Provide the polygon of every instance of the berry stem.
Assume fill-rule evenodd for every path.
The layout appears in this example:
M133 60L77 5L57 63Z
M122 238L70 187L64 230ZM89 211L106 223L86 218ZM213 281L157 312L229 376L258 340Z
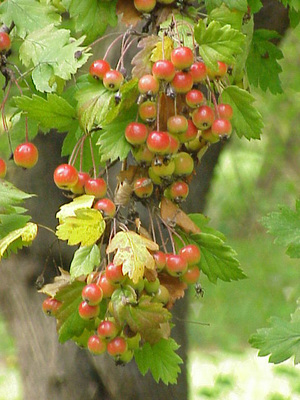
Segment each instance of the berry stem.
M75 145L71 154L69 158L69 165L74 165L75 162L77 158L79 149L81 143L85 138L85 136L81 136Z
M106 59L109 53L112 48L124 35L124 33L123 33L120 35L115 39L113 41L108 47L104 55L103 60L107 60Z
M112 32L108 34L101 37L97 39L88 46L88 47L92 47L103 40L106 39L111 36L114 36L120 33L118 32Z
M136 37L135 36L132 40L128 39L124 47L124 50L122 50L121 56L116 67L117 71L120 67L123 68L124 68L124 57L126 53L130 47L138 38Z
M29 141L28 134L28 118L29 117L25 116L25 142L28 142Z
M161 92L159 92L157 100L157 110L156 125L157 131L161 130L160 129L160 122L159 124L160 117L159 119L160 111L160 106L161 96Z
M206 79L207 83L207 84L209 88L211 95L215 110L216 113L218 118L219 118L219 112L218 110L216 97L213 89L212 88L209 78Z
M164 240L163 235L160 224L160 222L157 215L155 215L157 225L160 236L161 242L165 253L167 253L167 250L166 245Z
M152 212L149 205L147 203L147 208L148 210L150 223L152 235L153 240L156 244L156 237L154 225L153 221Z
M97 175L97 171L94 155L92 143L91 136L89 136L90 151L91 153L92 162L94 175L94 179L96 179Z

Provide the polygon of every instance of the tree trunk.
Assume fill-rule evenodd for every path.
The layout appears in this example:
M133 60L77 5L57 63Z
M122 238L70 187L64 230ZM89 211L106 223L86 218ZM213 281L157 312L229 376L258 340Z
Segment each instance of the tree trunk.
M30 249L25 249L1 264L0 297L1 309L10 325L18 350L19 364L23 380L24 400L128 400L164 400L168 398L175 400L184 400L188 398L186 369L187 342L185 324L179 320L185 320L187 313L187 300L180 300L174 308L176 326L172 331L172 335L181 346L179 353L184 361L178 381L178 385L157 384L149 373L143 378L133 362L124 367L116 366L111 358L103 356L94 357L71 342L62 345L58 343L54 320L44 316L41 307L43 298L36 290L35 283L44 271L46 282L55 275L54 266L50 267L50 261L54 258L57 265L61 265L58 251L54 244L55 238L41 229L38 238ZM39 196L29 201L28 206L34 221L54 228L56 224L55 213L64 201L60 191L53 184L52 175L55 168L61 161L57 157L57 148L61 146L62 135L51 135L36 140L40 151L40 160L37 168L27 171L18 171L15 181L19 188L31 193L35 193ZM211 146L205 157L191 186L191 193L185 207L190 212L198 212L203 210L213 171L223 145ZM272 29L276 29L283 21L282 13L276 13L277 1L270 12L261 20L259 14L257 18L260 27L265 27L272 15ZM66 247L61 249L65 265L69 265L71 255ZM285 30L288 25L285 18Z

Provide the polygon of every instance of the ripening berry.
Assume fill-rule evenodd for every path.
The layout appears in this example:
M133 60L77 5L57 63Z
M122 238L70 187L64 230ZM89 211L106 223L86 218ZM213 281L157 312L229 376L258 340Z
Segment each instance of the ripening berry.
M98 315L100 310L99 305L89 305L86 301L82 301L79 305L78 311L81 318L85 320L88 320L96 318Z
M233 115L233 110L231 106L229 104L221 103L222 104L218 104L217 109L219 117L219 118L224 119L226 119L231 120Z
M193 122L197 128L202 130L207 129L211 126L215 118L214 112L212 108L208 106L204 105L198 108L193 112L192 117Z
M8 33L4 32L0 32L0 51L6 51L10 49L11 45L11 41L9 36Z
M203 63L205 62L194 62L196 63L192 64L189 70L189 71L193 78L194 83L199 83L206 79L207 75L207 69L205 64Z
M159 82L153 75L149 74L143 76L139 79L138 88L140 93L143 94L149 94L153 95L158 93L159 89Z
M90 75L94 77L95 79L99 79L103 80L105 73L111 70L110 64L106 61L102 59L98 59L100 60L95 60L91 65L89 69L89 71Z
M116 325L113 321L107 320L105 320L99 323L97 330L97 334L100 338L108 340L110 340L117 336L118 332L118 329Z
M82 172L78 172L78 179L76 184L72 187L71 188L72 193L77 194L83 194L85 189L84 189L86 181L89 179L90 179L90 175L88 173Z
M192 108L196 108L203 104L204 100L204 96L202 92L201 91L196 89L192 89L186 94L185 99L188 106Z
M152 69L152 73L155 78L159 80L163 80L169 82L171 82L175 75L175 68L172 62L168 60L159 60L154 63Z
M5 160L4 161L1 157L0 159L0 178L5 178L7 170L7 166Z
M100 303L103 297L103 293L101 287L94 283L91 283L87 285L82 289L82 299L88 303L89 305L94 306Z
M78 173L76 169L72 165L66 164L61 164L55 169L54 174L54 181L57 186L61 189L64 189L69 190L76 185L76 184L78 180Z
M175 164L174 175L181 176L186 176L191 174L194 169L194 162L193 158L187 153L185 152L181 152L176 154L175 154L173 158Z
M157 115L157 106L155 102L149 100L140 104L138 110L140 118L144 121L148 121L155 120L155 119Z
M151 179L144 177L136 179L135 178L133 185L133 189L136 196L140 198L146 198L150 197L153 191L153 184L151 180Z
M96 335L92 335L88 340L87 346L89 350L92 354L98 355L103 354L106 350L106 342L98 336Z
M33 143L27 142L26 142L17 146L14 152L14 160L15 164L21 167L29 169L35 166L38 160L38 151L36 147Z
M110 70L106 72L103 77L103 85L104 85L106 89L113 91L117 91L120 87L124 79L124 77L122 73L120 71L116 70Z
M227 72L227 66L224 62L218 61L217 62L217 69L213 70L207 68L207 72L208 76L211 80L215 79L219 79L225 76Z
M139 145L145 143L148 135L148 130L147 126L141 123L137 122L132 122L127 125L127 126L125 130L125 137L128 142L133 145Z
M86 194L95 196L95 198L102 198L106 195L107 189L107 185L104 179L100 178L89 178L85 183L85 192Z
M122 268L124 266L121 264L117 265L113 263L109 263L111 264L108 264L105 270L105 273L106 277L111 283L116 284L120 283L124 280L125 276L124 276Z
M127 343L125 339L123 337L117 336L109 342L108 341L107 348L107 352L112 356L117 356L123 354L127 349Z
M175 254L168 254L166 260L166 271L172 276L180 276L182 275L187 271L188 265L185 259L179 255Z
M115 203L111 200L107 198L101 198L103 199L99 199L94 205L93 208L94 208L102 212L105 217L113 218L115 216L116 212L116 207Z
M213 123L211 127L212 134L216 136L222 136L220 137L226 136L230 136L232 131L232 127L230 121L226 119L216 119Z
M54 298L50 297L48 297L43 301L42 308L45 314L46 314L49 316L55 316L56 313L61 306L62 304L63 303Z
M150 151L155 154L167 154L169 151L170 142L170 138L168 132L158 131L154 131L150 132L147 138L147 146Z
M156 0L134 0L134 5L137 10L144 13L148 13L152 11L155 8L156 4Z
M182 134L179 137L180 142L183 143L189 142L194 140L197 137L198 131L197 127L196 127L192 121L192 120L189 119L187 122L188 122L188 127L186 131Z
M181 248L181 249L179 253L187 262L189 266L195 265L195 264L199 263L201 256L200 250L198 246L193 244L191 244Z
M184 282L188 284L196 284L199 279L200 275L200 271L198 267L199 266L190 266L192 267L188 267L187 271L182 275L180 279Z
M180 70L183 70L188 68L193 64L194 60L194 56L193 51L188 47L182 46L174 49L171 53L171 61L175 67L176 68Z
M183 181L175 181L177 182L173 182L171 186L169 188L169 192L170 198L176 202L179 202L187 198L189 191L189 187L187 183Z
M171 84L176 93L186 93L192 89L193 85L193 80L192 75L188 72L187 72L180 71L176 72Z
M178 134L178 135L182 134L187 131L188 127L188 122L186 118L182 115L174 115L170 117L169 117L167 121L167 128L170 133L174 134Z

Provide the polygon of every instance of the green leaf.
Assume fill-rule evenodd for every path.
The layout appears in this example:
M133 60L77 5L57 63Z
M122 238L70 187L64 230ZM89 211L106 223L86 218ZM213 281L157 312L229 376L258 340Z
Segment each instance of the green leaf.
M108 25L115 27L118 21L116 13L116 0L110 1L86 0L85 1L79 0L63 0L62 4L66 7L72 17L75 21L76 32L81 32L87 36L86 41L89 43L98 37L103 35Z
M145 343L142 348L135 350L134 354L135 360L140 371L144 376L149 369L156 382L161 381L167 385L176 383L178 375L180 372L179 364L183 363L182 359L175 352L179 347L175 340L171 338L167 339L162 339L157 343L151 346L149 343Z
M228 25L222 26L219 22L215 21L210 22L207 28L204 22L201 19L196 27L195 25L195 38L199 46L199 52L208 68L215 70L217 67L217 61L221 61L230 64L234 64L236 55L242 52L245 39L245 36L237 30L233 29Z
M53 25L49 25L44 28L33 32L26 37L20 48L20 59L26 67L33 67L32 78L37 90L44 92L52 92L57 90L61 85L61 80L69 80L86 61L90 56L81 45L84 40L84 36L76 40L70 36L70 31L65 29L57 29ZM79 58L74 56L78 53L82 55Z
M207 8L208 13L210 13L213 9L218 8L224 3L229 9L234 10L245 12L247 11L247 0L205 0L206 10Z
M75 110L65 99L55 94L47 94L47 99L33 94L32 98L25 96L20 96L14 98L16 104L21 110L27 114L29 118L39 122L42 127L48 129L55 128L60 131L73 130L76 128L77 123Z
M1 22L9 26L14 22L17 33L21 38L25 38L27 34L43 28L51 24L57 25L61 19L60 15L56 13L56 9L49 4L41 4L40 2L31 0L7 0L0 5L0 16Z
M215 8L210 12L208 16L210 21L214 20L215 21L219 22L222 26L226 25L230 25L233 29L240 31L241 29L244 15L243 11L234 10L230 10L223 2L220 7L216 8Z
M222 96L223 102L227 103L231 105L233 109L233 113L232 124L238 136L240 137L244 136L248 139L259 139L262 132L263 124L262 117L258 110L254 106L253 104L255 100L253 96L248 92L236 86L229 86L222 92Z
M70 274L73 279L82 275L86 275L92 272L95 266L99 265L100 261L100 251L98 246L95 244L91 246L81 247L75 252L70 268Z
M68 245L75 245L81 243L82 246L89 246L95 244L102 235L105 229L105 222L100 211L93 209L83 208L75 211L75 216L71 216L67 217L58 225L56 233L59 239L64 240L68 240Z
M12 251L30 245L35 238L37 234L37 229L38 231L37 225L29 221L24 227L11 231L4 237L0 241L0 262L2 257L4 257Z
M107 115L111 108L114 101L115 93L106 89L101 82L94 80L92 81L88 81L82 84L80 88L75 95L76 99L78 102L77 109L79 121L82 128L85 132L89 132L94 125L100 125L107 119Z
M115 120L111 123L104 126L102 131L100 131L98 141L100 157L101 161L105 161L109 160L113 161L118 159L122 160L126 158L131 148L125 137L125 130L127 125L134 120L137 113L137 106L135 105L129 110L125 111Z
M213 228L208 226L210 219L202 214L198 213L194 213L192 214L188 214L188 217L199 227L201 231L205 233L209 233L214 235L218 237L222 240L225 241L226 239L225 235L221 232L218 231Z
M279 207L280 212L274 212L269 214L261 220L262 224L267 228L267 231L276 237L274 243L287 247L287 253L290 257L295 258L300 258L300 200L296 200L296 211L291 210L289 207L283 205Z
M57 312L56 316L58 323L57 327L59 336L59 341L63 343L70 339L74 337L80 337L86 328L90 330L94 329L94 321L86 321L79 316L78 309L79 305L82 300L81 292L86 283L77 281L73 281L70 285L64 287L57 292L55 298L63 303Z
M2 179L0 179L0 212L3 213L9 212L12 206L18 205L19 204L25 200L29 198L34 196L33 194L29 194L24 192L17 188L11 183Z
M294 356L294 363L297 364L300 362L300 313L299 307L292 316L290 321L286 321L276 317L271 317L270 322L271 328L266 328L258 329L256 333L252 335L249 341L253 348L260 349L258 355L261 356L265 356L270 355L269 360L270 363L278 364Z
M283 71L277 60L284 58L283 57L282 51L268 40L281 37L276 31L270 31L262 29L254 31L252 43L246 65L249 82L253 85L260 88L264 91L270 90L272 94L283 93L279 77L279 73Z
M27 210L26 209L20 208L20 212L18 209L14 208L15 209L12 209L10 214L0 214L0 239L4 238L6 236L11 232L21 228L25 226L26 224L31 218L29 215L20 215L22 211L23 212Z
M260 1L262 0L248 0L248 4L251 10L252 15L253 14L258 12L263 6L262 2Z
M74 198L72 202L62 205L56 215L56 218L58 218L60 223L61 223L68 217L75 217L76 215L76 211L80 209L88 209L92 207L95 197L91 195L84 195Z

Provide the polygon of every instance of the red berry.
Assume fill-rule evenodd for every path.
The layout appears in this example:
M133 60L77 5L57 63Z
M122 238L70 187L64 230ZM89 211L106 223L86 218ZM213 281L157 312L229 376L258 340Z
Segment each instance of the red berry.
M154 95L152 94L157 94L159 90L159 82L153 75L149 74L143 76L139 79L138 88L140 93L143 94L149 94Z
M113 321L107 320L103 320L99 325L97 329L97 334L100 338L108 340L112 339L117 336L118 330L118 329L116 325Z
M232 127L230 121L226 119L216 119L213 123L211 127L212 134L216 136L230 136L232 131Z
M105 274L102 274L100 278L98 284L101 288L103 292L103 298L107 298L111 297L112 293L115 291L116 287L116 286L111 283L107 278Z
M169 148L168 154L176 154L178 151L180 146L180 142L179 139L171 134L169 134L170 143Z
M171 199L176 200L174 201L179 202L187 198L189 191L189 187L187 183L183 181L175 181L177 182L173 182L171 186L169 188L169 192Z
M45 314L49 315L50 316L55 316L56 313L61 306L62 304L63 303L54 298L50 297L48 297L43 301L42 308Z
M198 246L193 244L191 244L182 248L179 253L181 256L181 257L185 259L189 266L199 263L201 256L200 250Z
M82 293L82 299L92 306L96 305L100 303L103 297L103 293L101 287L94 283L90 283L83 288Z
M117 356L123 354L127 349L127 345L126 340L122 337L118 336L111 340L107 345L107 352L112 356Z
M227 72L227 65L224 63L220 61L217 62L218 65L216 70L212 70L208 68L207 69L207 73L210 79L218 79L223 77Z
M150 197L153 191L153 184L150 178L143 177L135 180L134 179L133 188L135 195L139 197L140 198L145 198Z
M109 90L113 91L117 91L120 87L124 79L124 77L122 73L117 70L109 70L104 74L103 81L103 85Z
M194 89L191 89L186 95L185 99L188 106L192 108L196 108L200 106L204 101L204 96L202 92L198 90Z
M171 82L175 75L175 68L172 62L168 60L159 60L154 63L152 69L152 73L155 78L169 82Z
M207 142L211 143L215 143L219 141L220 139L218 135L216 135L212 134L212 131L210 127L209 129L203 130L201 132L201 138L202 138Z
M152 255L155 261L156 268L159 272L160 271L165 267L166 263L166 254L160 251L158 251Z
M6 51L10 49L11 45L11 41L9 35L5 32L0 32L0 51Z
M115 284L119 283L123 281L125 277L124 277L122 269L122 264L118 265L113 264L115 263L111 263L107 265L105 272L106 277L111 283Z
M106 195L107 189L106 181L101 178L90 178L86 181L85 186L85 190L86 194L95 196L95 198L102 198Z
M88 320L96 318L98 315L100 310L99 305L89 305L86 301L82 301L79 305L78 311L81 318L85 320Z
M194 163L193 159L188 153L184 152L180 152L175 155L173 159L175 164L174 175L181 176L183 176L190 175L194 169Z
M193 64L194 60L194 56L192 50L188 47L183 46L175 49L171 52L171 61L175 67L176 68L182 70L188 68Z
M170 142L170 138L168 133L167 132L159 131L153 131L149 133L147 140L147 146L149 150L153 153L158 154L167 154L169 150Z
M179 276L183 275L186 271L188 267L188 265L185 259L179 255L173 254L169 254L167 255L166 264L166 269L168 273L172 276Z
M176 93L186 93L192 89L193 84L193 80L192 76L189 72L185 72L180 71L176 72L174 77L171 83Z
M146 101L140 104L138 110L140 118L144 121L152 120L156 118L157 114L157 106L155 102L148 100L150 101Z
M150 164L154 156L154 153L150 151L146 145L143 145L136 149L133 149L133 155L135 159L138 163L143 163Z
M191 65L189 72L190 72L193 78L193 81L196 83L202 82L207 76L207 70L206 65L202 62L195 62L195 63Z
M170 117L169 117L167 121L167 128L170 133L175 134L182 134L187 131L188 127L188 123L186 117L185 117L182 115L175 115Z
M116 210L116 206L113 201L107 198L104 198L100 199L95 203L94 208L102 212L103 212L104 216L107 217L113 218L115 216Z
M197 127L196 127L192 121L193 120L188 120L188 129L181 135L180 135L179 139L181 143L189 142L193 140L197 137L198 131Z
M106 342L100 338L96 335L92 335L88 340L87 346L89 350L92 354L99 355L104 353L106 349Z
M87 180L90 179L90 175L88 173L82 172L78 172L78 178L77 182L71 189L71 191L75 194L83 194L85 190L84 188Z
M78 175L77 171L72 165L66 164L61 164L55 169L54 174L54 181L57 186L62 189L66 189L68 190L75 186L78 180Z
M89 72L94 78L99 79L103 79L106 72L110 71L110 65L107 61L100 59L99 60L95 60L91 65L89 69Z
M0 160L0 178L4 178L6 175L7 170L7 166L5 160L4 161L1 157Z
M36 165L36 164L38 160L38 151L36 147L33 143L27 142L21 144L17 146L14 152L14 161L16 165L29 169Z
M222 103L217 106L217 110L218 112L219 118L231 120L233 115L233 111L232 107L228 104L224 104Z
M195 284L198 280L200 276L200 271L198 267L196 266L191 266L193 267L189 267L187 271L181 276L181 280L186 283L189 284Z
M193 112L192 117L193 122L196 126L197 128L202 130L207 129L211 126L213 122L215 117L213 109L211 107L204 105L205 106L201 106Z
M135 145L139 145L145 143L147 138L148 133L148 129L147 126L141 123L136 122L132 122L127 125L127 126L125 130L125 135L126 139L130 144Z
M134 0L134 5L137 10L141 12L149 13L150 12L155 8L156 4L156 0Z

